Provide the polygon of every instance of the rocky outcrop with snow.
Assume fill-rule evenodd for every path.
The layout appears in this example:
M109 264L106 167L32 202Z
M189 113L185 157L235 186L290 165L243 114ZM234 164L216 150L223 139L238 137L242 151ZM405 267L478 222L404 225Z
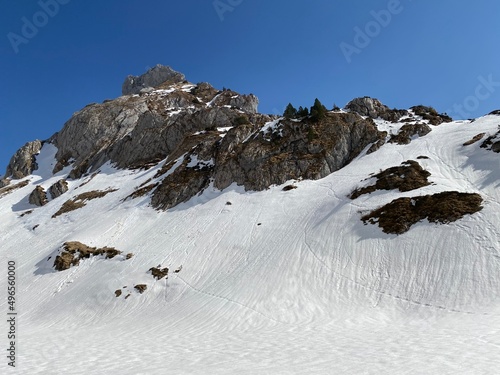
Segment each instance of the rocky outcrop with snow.
M9 165L7 166L6 177L11 177L15 179L20 179L25 177L29 175L38 168L35 157L40 151L42 147L42 142L38 140L27 143L17 151L11 159Z
M156 87L163 83L167 82L174 83L181 82L186 78L183 74L176 71L169 67L158 64L140 76L135 76L129 75L125 80L122 87L122 95L128 95L139 94L142 90L149 89Z

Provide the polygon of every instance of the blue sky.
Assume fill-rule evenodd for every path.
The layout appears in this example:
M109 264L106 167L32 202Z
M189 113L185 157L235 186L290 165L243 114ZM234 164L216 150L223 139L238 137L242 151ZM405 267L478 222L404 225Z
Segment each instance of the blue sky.
M288 102L309 107L317 96L329 109L335 104L342 107L353 98L366 95L378 98L391 108L406 108L419 104L430 105L457 118L478 117L500 107L500 27L498 19L500 2L493 0L474 1L450 0L383 0L331 1L209 0L205 1L125 0L102 1L62 0L20 1L4 0L0 6L0 175L14 151L28 141L47 138L60 129L73 113L88 104L119 96L124 78L129 74L139 75L159 62L184 73L190 82L208 81L218 88L226 87L242 93L253 93L260 98L259 110L264 113L281 113Z

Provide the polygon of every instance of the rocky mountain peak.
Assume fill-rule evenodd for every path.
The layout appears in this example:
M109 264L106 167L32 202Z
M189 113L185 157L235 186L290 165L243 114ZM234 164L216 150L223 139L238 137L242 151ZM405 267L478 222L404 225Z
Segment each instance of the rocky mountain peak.
M354 112L366 117L369 117L374 119L381 118L387 121L397 122L402 116L408 115L408 111L404 110L392 110L377 99L366 96L353 99L346 105L346 109L352 112Z
M159 64L150 69L145 73L139 76L135 76L129 75L125 80L122 87L122 95L129 95L138 94L143 90L154 88L166 82L173 83L181 82L185 80L185 76L181 73L174 70L170 67Z

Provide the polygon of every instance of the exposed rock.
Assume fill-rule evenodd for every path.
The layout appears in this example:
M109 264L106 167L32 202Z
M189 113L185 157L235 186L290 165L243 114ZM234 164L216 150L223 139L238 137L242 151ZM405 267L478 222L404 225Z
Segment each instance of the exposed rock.
M162 268L153 267L148 270L151 272L152 276L158 280L160 280L165 277L168 278L168 274L169 270L167 267L163 268Z
M128 76L122 86L122 95L128 95L139 94L144 88L154 88L167 81L173 83L184 81L185 77L182 73L176 72L172 68L158 64L140 76Z
M374 119L381 118L387 121L396 122L403 116L408 115L408 111L404 110L389 109L386 105L382 104L378 99L367 97L363 97L354 99L347 104L345 108L362 116L366 116Z
M105 256L105 259L110 259L122 253L121 251L108 247L100 248L90 247L77 241L64 243L59 255L57 255L54 264L55 270L60 271L66 270L73 266L78 266L81 259L86 259L92 256L97 256L101 255Z
M445 122L452 122L453 120L451 117L445 114L439 114L434 108L422 105L418 105L410 108L416 115L420 116L425 120L429 121L430 125L439 125Z
M490 111L489 115L496 115L500 116L500 110L495 110L491 112Z
M31 174L34 170L38 169L35 156L39 153L42 147L43 143L39 140L35 140L27 143L17 151L11 159L6 172L6 177L11 177L14 179L20 179L25 177Z
M233 91L227 90L222 92L213 100L212 104L219 106L228 106L233 108L242 110L246 112L253 113L257 113L259 100L256 96L252 94L248 95L241 95Z
M487 133L480 133L475 136L470 140L464 143L463 146L468 146L473 144L477 142L483 138L486 134Z
M387 135L388 135L387 131L383 131L378 133L378 138L377 142L372 145L367 151L367 154L370 154L378 150L386 143L387 139Z
M350 197L351 199L355 199L364 194L369 194L377 190L390 190L397 189L401 192L411 191L431 184L430 183L427 178L432 174L422 168L418 162L411 160L403 162L401 166L393 167L387 169L373 176L376 180L375 184L355 190Z
M362 217L362 221L379 225L385 233L402 234L409 230L411 226L422 220L426 219L430 222L439 223L449 223L458 220L467 214L473 214L479 211L483 208L481 204L483 200L479 194L473 193L461 193L454 191L450 192L444 192L432 195L421 196L410 198L409 197L399 198L384 206Z
M115 291L115 295L116 297L120 297L122 294L122 290L119 289Z
M145 284L137 284L139 285L135 285L134 287L140 294L144 293L147 289L147 285Z
M5 187L9 185L11 182L11 180L6 178L2 179L0 179L0 189Z
M68 183L63 178L55 183L49 188L49 192L52 198L53 199L57 198L62 195L66 192L68 191Z
M391 143L396 143L402 145L411 143L412 137L417 136L422 137L430 133L432 129L426 124L420 123L418 124L407 124L402 126L399 131L397 135L392 135L389 141Z
M73 169L70 174L70 178L78 178L86 173L95 171L107 161L112 161L120 168L139 168L164 159L177 149L187 136L210 129L219 128L228 128L235 125L244 112L251 123L259 122L263 115L254 114L258 100L252 95L240 95L234 92L226 91L216 94L207 83L200 88L187 86L183 84L167 85L168 90L161 89L141 96L126 96L101 104L90 105L77 112L52 139L58 150L56 156L58 163L58 169L68 164L68 160L74 160Z
M0 198L1 198L11 193L28 185L30 181L26 180L15 184L11 184L2 188L0 188Z
M500 153L500 129L496 134L489 137L482 143L480 147L483 148L490 150L496 153Z
M30 195L29 198L29 203L40 207L46 205L48 202L47 196L45 191L41 186L37 186Z

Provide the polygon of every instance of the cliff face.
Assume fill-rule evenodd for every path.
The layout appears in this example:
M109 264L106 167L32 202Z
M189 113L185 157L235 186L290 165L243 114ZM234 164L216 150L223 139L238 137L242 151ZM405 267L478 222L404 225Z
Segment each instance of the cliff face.
M320 179L345 166L371 144L370 153L382 146L389 138L386 132L379 132L373 120L378 117L395 123L404 117L408 127L423 126L420 118L405 110L391 110L376 99L360 98L351 101L344 111L330 111L318 121L308 116L294 119L281 118L257 113L258 99L253 95L243 95L230 90L219 91L207 83L192 84L185 80L185 76L168 67L158 66L139 77L128 76L124 84L122 97L99 104L91 104L79 111L48 141L57 147L55 174L71 164L69 179L77 179L88 173L93 173L108 161L120 169L148 168L162 163L162 167L149 189L154 207L164 209L172 207L191 198L211 184L218 189L223 189L235 183L249 190L263 190L274 184L282 184L291 179ZM27 144L16 153L8 167L6 177L17 179L27 176L36 168L35 156L42 146L42 142L36 141Z

